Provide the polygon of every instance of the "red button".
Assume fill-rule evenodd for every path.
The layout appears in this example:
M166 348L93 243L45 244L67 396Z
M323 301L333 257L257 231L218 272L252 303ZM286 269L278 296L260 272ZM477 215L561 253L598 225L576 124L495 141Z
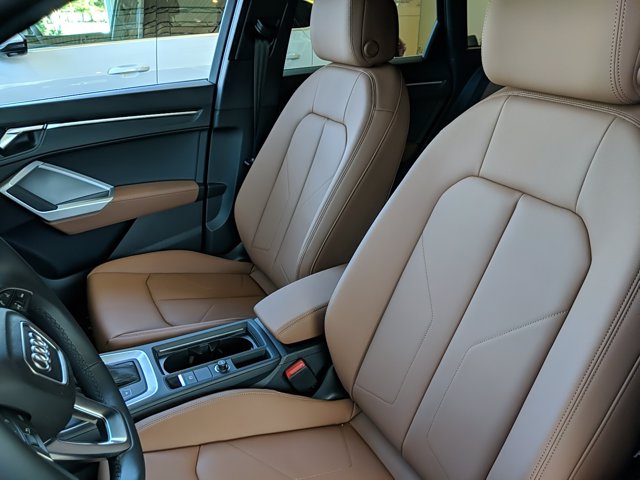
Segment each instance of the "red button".
M287 379L291 379L291 378L302 370L306 368L307 368L307 366L303 360L298 360L293 364L285 370L285 375Z

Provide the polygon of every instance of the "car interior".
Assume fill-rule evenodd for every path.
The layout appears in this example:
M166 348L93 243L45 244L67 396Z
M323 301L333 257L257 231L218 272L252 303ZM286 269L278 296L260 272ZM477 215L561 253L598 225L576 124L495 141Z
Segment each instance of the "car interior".
M215 0L215 20L206 1L189 10L183 0L92 0L93 14L64 13L69 0L7 0L0 7L0 325L0 479L160 480L303 479L551 480L640 479L640 67L640 0L447 0L433 1L433 19L424 20L427 0ZM7 85L11 67L30 57L25 31L42 44L47 15L119 24L94 12L109 6L141 21L140 40L157 28L159 37L217 34L209 78L102 90L97 79L95 92L12 103ZM317 65L288 68L304 55L289 44L294 32L302 39L308 30ZM107 41L109 33L72 30L73 42ZM69 48L61 36L48 48Z

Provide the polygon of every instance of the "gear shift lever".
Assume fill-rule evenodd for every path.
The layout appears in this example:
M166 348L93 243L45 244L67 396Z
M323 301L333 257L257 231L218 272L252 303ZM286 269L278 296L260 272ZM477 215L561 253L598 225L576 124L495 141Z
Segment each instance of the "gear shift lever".
M141 380L140 373L135 363L133 362L127 362L114 365L108 365L108 368L118 388L121 388L138 382Z

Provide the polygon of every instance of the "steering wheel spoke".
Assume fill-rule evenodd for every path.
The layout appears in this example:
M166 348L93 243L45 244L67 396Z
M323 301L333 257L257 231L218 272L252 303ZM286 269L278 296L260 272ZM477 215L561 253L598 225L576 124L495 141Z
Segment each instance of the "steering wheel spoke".
M79 420L74 426L62 431L53 439L46 444L46 448L52 460L79 461L96 461L117 456L131 448L131 441L125 419L120 412L101 403L90 399L83 395L77 393L73 411L73 418ZM97 430L102 438L96 441L83 441L79 439L87 431L87 427L93 431Z

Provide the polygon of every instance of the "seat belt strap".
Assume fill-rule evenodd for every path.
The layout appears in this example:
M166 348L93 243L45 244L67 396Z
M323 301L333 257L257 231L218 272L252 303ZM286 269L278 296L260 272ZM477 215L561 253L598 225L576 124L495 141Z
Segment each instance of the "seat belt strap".
M256 35L254 45L253 87L253 141L251 157L244 162L247 167L251 167L259 151L260 115L262 105L262 101L268 68L271 45L275 37L275 31L264 24L261 20L257 20L255 27Z

